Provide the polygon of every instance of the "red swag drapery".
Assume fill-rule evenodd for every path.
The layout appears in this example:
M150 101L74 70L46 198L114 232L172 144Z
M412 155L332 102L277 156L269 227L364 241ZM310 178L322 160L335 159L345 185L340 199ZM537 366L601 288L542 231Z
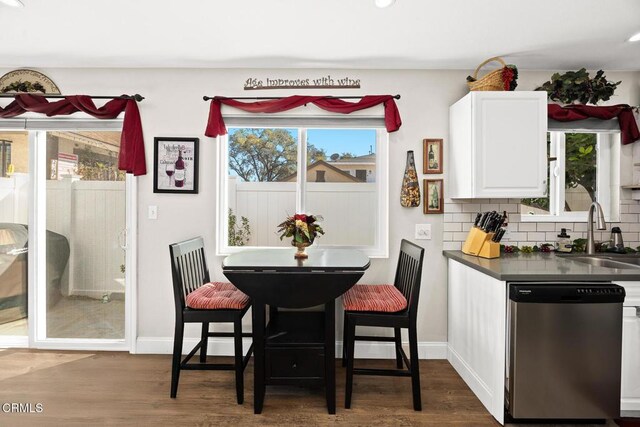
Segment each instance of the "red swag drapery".
M42 113L48 116L68 115L77 112L83 112L99 119L112 119L117 117L120 113L125 112L122 131L118 165L119 169L138 176L146 174L146 168L144 144L140 115L137 103L134 99L114 98L98 108L90 96L83 95L67 96L58 101L50 102L42 95L30 94L16 94L13 101L4 108L0 107L0 118L9 118L18 116L26 112Z
M628 144L640 139L640 131L634 116L632 108L628 105L602 106L578 105L572 105L564 107L556 104L548 104L548 117L557 121L566 122L580 120L592 117L604 120L609 120L617 117L619 122L622 144Z
M228 133L221 112L222 104L249 112L256 113L274 113L286 111L311 103L327 111L346 114L384 104L385 114L385 125L388 132L398 131L402 123L394 97L390 95L371 95L365 96L357 102L349 102L338 98L325 96L303 96L296 95L278 99L254 102L242 102L234 99L222 97L214 97L211 102L209 116L205 136L214 137Z

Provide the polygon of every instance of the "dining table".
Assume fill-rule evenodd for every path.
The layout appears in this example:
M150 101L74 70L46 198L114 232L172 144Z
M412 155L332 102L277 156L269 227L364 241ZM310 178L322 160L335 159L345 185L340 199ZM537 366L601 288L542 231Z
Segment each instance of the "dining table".
M310 247L306 251L308 259L294 258L295 249L283 248L245 249L227 256L222 263L223 274L239 289L252 299L252 329L254 348L254 413L260 414L263 408L266 385L324 385L328 414L336 414L335 350L335 301L358 281L370 265L369 258L358 249ZM270 319L267 323L267 306Z

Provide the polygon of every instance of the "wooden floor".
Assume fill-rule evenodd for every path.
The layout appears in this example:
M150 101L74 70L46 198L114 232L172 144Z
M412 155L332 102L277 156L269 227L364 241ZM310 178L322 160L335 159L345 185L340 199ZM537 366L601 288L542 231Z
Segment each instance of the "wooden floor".
M187 371L182 373L177 399L169 399L170 355L134 355L111 352L76 352L21 350L0 350L0 403L31 403L34 411L39 402L44 410L40 413L10 414L0 410L0 426L25 425L29 426L68 425L191 425L242 426L253 425L304 426L342 425L357 426L418 426L429 425L499 426L446 360L421 361L421 371L423 412L412 411L410 378L355 376L352 409L344 410L344 369L337 364L337 415L327 415L323 389L268 386L262 415L253 415L252 363L248 366L245 375L245 404L237 405L235 401L234 375L232 371ZM370 367L381 366L394 367L391 361L358 361L357 365Z

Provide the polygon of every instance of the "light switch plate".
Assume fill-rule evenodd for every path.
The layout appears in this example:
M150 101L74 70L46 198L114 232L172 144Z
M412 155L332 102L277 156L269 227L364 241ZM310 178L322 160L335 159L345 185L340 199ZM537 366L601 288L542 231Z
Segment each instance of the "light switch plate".
M148 219L152 220L156 220L157 218L158 213L158 209L156 205L151 205L149 206L148 207Z
M416 224L415 229L415 239L418 240L430 240L431 238L431 224Z

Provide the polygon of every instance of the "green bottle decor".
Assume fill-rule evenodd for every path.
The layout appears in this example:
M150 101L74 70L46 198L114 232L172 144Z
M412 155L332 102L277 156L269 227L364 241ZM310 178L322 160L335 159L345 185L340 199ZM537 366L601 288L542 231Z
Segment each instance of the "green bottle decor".
M405 172L404 174L401 192L401 206L406 207L418 207L420 204L420 190L415 164L413 151L407 151L407 158Z

